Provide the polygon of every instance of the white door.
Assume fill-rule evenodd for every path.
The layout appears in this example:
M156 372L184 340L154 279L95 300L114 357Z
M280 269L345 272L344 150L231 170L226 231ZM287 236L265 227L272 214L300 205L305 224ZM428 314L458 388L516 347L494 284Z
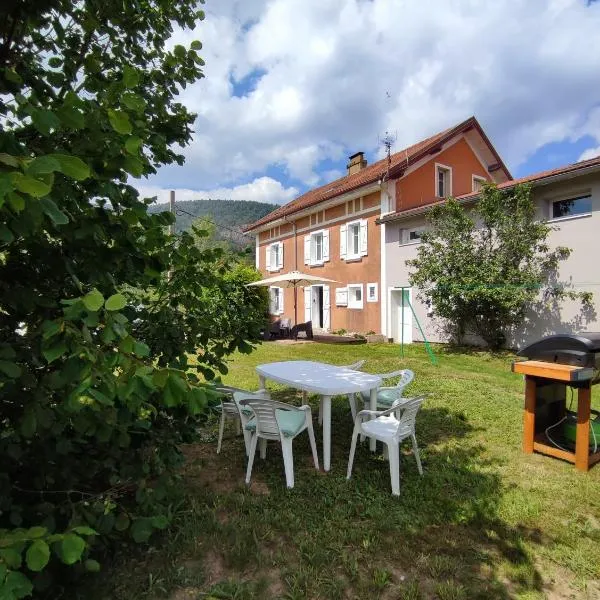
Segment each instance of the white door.
M311 287L309 286L304 288L304 322L307 322L311 320L311 314L312 294Z
M413 339L413 317L410 305L412 297L410 287L402 289L392 289L390 306L391 316L391 330L393 339L397 343L412 343ZM404 295L404 304L402 301Z
M323 329L328 330L330 329L330 290L329 286L323 286Z

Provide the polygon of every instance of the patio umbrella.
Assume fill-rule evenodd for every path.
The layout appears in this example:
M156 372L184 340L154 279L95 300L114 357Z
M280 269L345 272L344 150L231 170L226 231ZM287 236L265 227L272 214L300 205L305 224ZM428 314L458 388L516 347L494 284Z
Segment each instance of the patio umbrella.
M339 283L338 281L314 275L304 273L297 271L292 271L264 279L248 284L248 286L262 286L267 287L275 285L285 288L294 288L294 326L297 326L297 288L309 285L314 285L322 283Z

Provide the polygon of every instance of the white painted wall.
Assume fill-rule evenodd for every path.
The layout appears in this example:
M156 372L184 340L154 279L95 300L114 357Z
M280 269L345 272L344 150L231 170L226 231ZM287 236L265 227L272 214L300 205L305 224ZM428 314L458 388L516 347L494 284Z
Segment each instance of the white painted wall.
M568 181L535 188L533 194L540 218L549 219L552 201L592 193L592 216L568 218L549 222L557 229L550 234L549 240L551 247L564 246L571 248L571 256L561 264L558 281L569 285L574 291L589 291L593 293L593 313L584 311L578 301L565 300L560 306L537 305L533 307L524 325L510 337L509 344L514 347L521 347L545 335L556 333L569 333L585 331L600 331L600 174L576 177ZM426 226L426 217L420 216L410 220L387 223L385 227L386 261L386 280L388 289L408 285L409 270L404 261L417 257L419 243L399 245L399 230ZM419 296L419 291L415 289L412 296L414 308L428 341L447 342L435 316L428 316L428 309ZM422 341L423 337L419 331L416 322L413 318L413 341ZM387 320L387 336L392 337L390 313L388 309Z

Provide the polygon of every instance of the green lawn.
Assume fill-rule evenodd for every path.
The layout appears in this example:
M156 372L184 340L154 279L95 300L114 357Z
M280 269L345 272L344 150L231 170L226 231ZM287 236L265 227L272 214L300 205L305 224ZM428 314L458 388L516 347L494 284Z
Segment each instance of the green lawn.
M370 454L367 443L359 447L352 481L345 479L352 424L346 398L334 399L332 471L326 474L312 468L307 435L298 436L294 446L296 487L287 491L279 445L270 443L266 461L256 460L251 488L244 485L245 458L242 438L227 432L220 457L216 455L216 418L203 433L203 442L185 449L189 459L182 478L186 499L176 510L176 524L149 549L119 556L95 585L98 598L213 598L364 599L368 598L452 600L478 598L600 598L600 466L585 474L554 458L521 454L522 379L510 372L511 357L435 349L440 365L432 366L421 345L410 347L402 359L397 345L350 346L315 344L290 345L269 343L247 356L235 356L224 382L256 390L255 365L276 360L313 359L342 365L366 357L365 371L383 372L407 366L417 373L409 393L428 392L432 394L417 417L417 432L425 473L420 478L408 442L402 459L401 498L391 497L388 465L381 456ZM276 399L299 403L299 393L272 385ZM322 461L321 435L316 427L319 454ZM317 397L310 399L316 421Z

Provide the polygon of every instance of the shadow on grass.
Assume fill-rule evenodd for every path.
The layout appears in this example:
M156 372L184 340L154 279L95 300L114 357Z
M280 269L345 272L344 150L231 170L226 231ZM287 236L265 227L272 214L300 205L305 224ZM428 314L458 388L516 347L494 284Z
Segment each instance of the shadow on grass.
M345 478L352 426L346 402L338 398L333 405L333 433L332 470L327 474L312 467L307 436L301 435L294 441L295 489L286 490L280 446L270 443L266 461L256 460L250 489L243 484L245 461L242 440L228 436L218 457L213 444L196 444L189 452L189 463L184 472L186 498L169 533L135 564L133 559L124 562L125 568L115 572L110 595L99 597L129 598L137 585L137 597L176 597L171 591L192 586L197 595L215 592L218 598L246 598L259 588L263 597L276 598L505 598L542 589L542 580L526 549L527 542L546 543L539 531L508 526L497 516L503 486L483 448L468 437L474 430L465 417L446 408L424 408L419 415L417 433L426 473L420 477L408 445L403 447L400 497L391 497L389 467L381 455L370 453L367 442L358 448L351 481ZM162 582L161 591L148 590L148 573ZM315 421L319 454L322 459L322 440Z

